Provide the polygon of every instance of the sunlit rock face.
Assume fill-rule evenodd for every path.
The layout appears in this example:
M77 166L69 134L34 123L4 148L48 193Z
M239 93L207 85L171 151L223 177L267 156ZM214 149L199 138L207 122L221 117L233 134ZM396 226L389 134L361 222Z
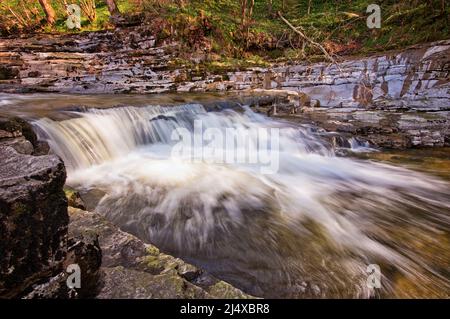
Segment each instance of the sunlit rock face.
M47 37L41 36L18 39L1 39L0 44L0 90L16 92L33 91L87 93L141 93L222 91L256 89L281 89L301 92L307 95L306 106L344 107L428 110L447 110L450 106L449 64L450 60L450 40L415 46L402 52L390 53L364 58L348 59L337 66L329 63L280 65L269 68L256 68L223 74L214 74L207 70L199 71L173 62L184 52L177 43L157 43L151 31L144 26L113 31ZM193 64L208 60L208 54L203 54L200 60L192 54Z
M235 73L229 79L234 82L237 89L251 88L256 85L268 89L285 89L298 91L307 94L311 100L319 100L320 106L331 107L367 107L437 110L445 110L450 108L449 64L450 60L450 41L440 41L427 46L417 46L400 53L393 53L360 59L351 59L337 65L326 63L306 65L280 66L257 73L251 71Z

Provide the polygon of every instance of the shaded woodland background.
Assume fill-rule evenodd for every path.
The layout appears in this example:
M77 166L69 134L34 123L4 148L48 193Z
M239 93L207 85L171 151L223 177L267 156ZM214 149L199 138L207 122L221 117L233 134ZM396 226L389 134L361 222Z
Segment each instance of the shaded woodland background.
M261 65L268 61L281 61L303 59L311 61L347 55L356 55L401 48L413 44L449 38L449 6L445 0L403 0L399 1L349 0L0 0L0 35L5 36L14 36L33 33L72 33L104 30L136 25L147 25L160 42L170 38L184 43L188 52L207 51L224 65L245 61ZM381 29L368 29L366 25L366 7L372 3L380 4L382 12ZM66 6L73 3L80 5L82 12L81 29L69 29L66 24L67 14Z

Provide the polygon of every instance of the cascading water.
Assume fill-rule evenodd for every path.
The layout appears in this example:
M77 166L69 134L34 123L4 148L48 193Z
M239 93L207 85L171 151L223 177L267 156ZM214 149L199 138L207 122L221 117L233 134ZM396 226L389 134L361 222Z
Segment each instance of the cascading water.
M48 141L53 151L62 157L68 169L68 184L82 190L101 190L104 194L95 209L123 228L156 245L162 249L202 267L254 295L269 297L340 297L401 296L400 291L408 290L412 297L424 292L428 297L450 292L449 273L450 193L448 184L436 178L399 167L335 156L333 149L326 140L307 127L293 126L263 117L244 107L243 112L232 111L208 112L199 104L174 107L125 107L110 109L88 109L84 112L73 112L72 118L62 121L43 119L35 121L41 138ZM173 154L173 130L183 128L195 134L194 121L202 120L204 130L211 128L222 130L233 128L243 131L261 128L281 128L279 136L278 170L273 174L262 174L255 166L242 163L215 163L204 159L193 161ZM383 272L383 290L368 289L366 268L370 264L379 264ZM225 144L223 152L231 151ZM256 151L267 151L269 146Z

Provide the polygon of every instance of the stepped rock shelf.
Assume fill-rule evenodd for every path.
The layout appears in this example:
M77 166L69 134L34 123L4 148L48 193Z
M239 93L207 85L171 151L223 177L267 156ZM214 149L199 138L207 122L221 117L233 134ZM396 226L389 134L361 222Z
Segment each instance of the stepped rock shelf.
M277 116L287 117L296 121L308 121L327 129L356 135L368 140L375 146L395 148L449 146L450 74L450 40L414 46L399 52L390 52L362 58L347 58L338 65L328 63L275 65L265 68L253 68L216 72L204 68L202 63L210 60L211 56L204 52L193 54L188 64L172 63L179 60L181 48L178 42L158 42L146 26L71 35L39 35L23 38L0 38L0 92L19 93L43 92L95 94L137 93L142 94L204 92L254 92L287 95L289 99L285 109L279 107ZM293 105L296 112L291 111Z
M325 63L308 64L277 65L267 68L253 68L216 74L209 71L173 64L172 60L179 56L180 49L177 43L157 43L151 32L144 27L111 31L86 33L75 35L40 35L26 38L0 39L0 90L12 92L120 93L204 92L255 89L283 89L305 93L309 99L316 100L324 107L397 108L420 110L448 110L450 94L449 74L450 62L450 40L412 47L401 52L394 52L363 58L350 58L337 65ZM205 53L192 56L192 63L206 61L211 57Z

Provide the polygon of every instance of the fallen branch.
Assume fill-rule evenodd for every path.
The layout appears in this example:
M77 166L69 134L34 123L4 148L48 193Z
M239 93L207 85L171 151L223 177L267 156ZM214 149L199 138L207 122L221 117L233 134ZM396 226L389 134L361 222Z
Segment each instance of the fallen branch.
M355 22L361 19L364 19L364 17L360 16L356 17L351 19L346 23L342 25L341 25L333 30L327 37L327 39L330 39L336 32L342 30L340 29L345 28Z
M340 67L336 61L327 51L321 44L316 42L307 36L301 31L297 28L292 25L288 20L284 18L282 14L278 10L278 15L281 19L284 22L296 33L312 45L322 51L326 58L330 60L331 62L337 66L340 71Z

